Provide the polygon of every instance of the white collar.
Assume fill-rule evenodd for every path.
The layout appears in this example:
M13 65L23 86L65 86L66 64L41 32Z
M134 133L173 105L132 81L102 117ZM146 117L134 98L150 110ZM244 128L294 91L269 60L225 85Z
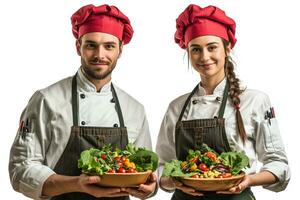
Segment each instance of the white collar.
M226 78L224 78L216 87L214 90L212 95L214 96L218 96L223 95L223 92L225 88L226 84ZM205 89L201 86L200 82L198 85L199 90L198 88L197 95L200 96L206 96L206 94Z

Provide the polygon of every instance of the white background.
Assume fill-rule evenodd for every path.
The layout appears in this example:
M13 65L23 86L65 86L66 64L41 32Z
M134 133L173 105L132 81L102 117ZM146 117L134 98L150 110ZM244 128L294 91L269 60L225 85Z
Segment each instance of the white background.
M292 171L292 178L288 187L285 191L277 194L258 187L252 188L258 199L295 199L297 187L299 183L299 126L299 98L298 79L300 34L299 27L300 10L295 1L290 0L280 1L268 0L236 1L232 0L220 1L182 1L178 0L120 1L84 1L76 0L68 1L56 0L46 1L36 0L18 1L0 1L0 34L1 38L0 53L1 80L0 87L1 94L0 103L0 149L1 153L0 176L0 190L1 198L16 200L27 198L20 194L13 191L9 181L8 170L9 151L17 130L20 115L34 91L45 87L65 77L73 75L80 65L80 60L75 51L75 40L71 32L70 16L80 7L91 2L97 5L105 3L117 5L130 19L135 32L131 43L124 48L123 53L113 74L113 81L145 105L154 147L162 118L170 101L180 95L189 92L199 80L197 73L188 68L187 59L184 52L174 43L175 19L190 3L201 4L201 6L216 5L225 10L227 14L237 21L237 43L234 49L234 57L237 63L237 72L239 76L249 88L262 90L269 95L274 106ZM168 199L170 195L160 190L153 199Z

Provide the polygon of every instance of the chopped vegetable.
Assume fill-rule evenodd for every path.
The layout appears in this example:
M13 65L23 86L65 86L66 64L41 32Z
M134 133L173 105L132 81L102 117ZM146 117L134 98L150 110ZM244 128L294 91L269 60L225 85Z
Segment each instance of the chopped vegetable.
M178 177L182 176L206 178L228 178L240 174L245 167L249 166L249 160L247 156L243 153L239 152L224 152L219 155L211 148L205 144L197 150L189 150L187 157L185 161L173 160L164 164L163 176L167 176Z
M86 150L82 152L78 161L78 168L82 169L83 173L97 174L101 175L105 173L134 173L141 172L149 170L155 171L157 167L158 163L158 156L153 152L144 148L134 148L133 144L129 143L124 150L116 149L113 152L111 145L106 145L101 149L97 149L93 148Z

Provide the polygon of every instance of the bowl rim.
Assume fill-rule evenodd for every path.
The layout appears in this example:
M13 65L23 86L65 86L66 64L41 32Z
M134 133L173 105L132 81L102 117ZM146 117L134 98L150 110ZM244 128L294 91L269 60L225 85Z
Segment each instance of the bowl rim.
M181 177L177 177L177 178L186 180L199 181L218 181L223 180L221 181L228 180L234 180L243 178L245 176L245 172L241 172L240 174L236 175L226 178L194 178L185 176Z

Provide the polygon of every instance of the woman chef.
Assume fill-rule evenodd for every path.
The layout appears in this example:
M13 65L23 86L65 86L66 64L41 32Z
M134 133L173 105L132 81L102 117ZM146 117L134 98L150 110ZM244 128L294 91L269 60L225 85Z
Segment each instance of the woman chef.
M245 177L241 183L224 192L208 193L203 193L183 185L179 182L169 177L160 177L160 184L162 189L170 191L175 190L172 199L176 200L183 199L241 199L246 200L255 199L249 187L260 185L267 189L278 192L285 189L290 179L290 173L288 162L280 136L274 111L267 95L260 91L241 88L239 81L234 72L234 65L230 58L230 53L236 42L235 33L235 21L227 16L223 10L213 6L202 8L196 5L189 5L179 16L176 21L175 41L179 46L187 51L190 62L194 69L199 73L201 80L192 91L173 100L170 104L163 120L157 142L156 150L160 157L160 166L159 170L160 176L164 163L173 159L185 160L188 149L195 149L195 145L207 144L218 152L229 151L244 152L250 159L250 166ZM263 166L257 174L256 167L257 161L262 162Z
M113 147L124 148L130 142L142 147L151 148L151 140L147 120L143 106L128 94L111 82L111 74L116 65L122 51L123 45L129 43L134 33L129 20L117 7L105 5L100 6L86 5L72 15L72 30L76 40L77 53L81 58L81 66L75 76L64 79L44 89L37 91L32 97L22 115L19 130L11 150L9 170L12 184L15 190L33 199L51 198L57 200L80 200L109 199L122 200L129 199L129 194L141 198L145 198L155 190L156 182L155 175L151 174L151 180L137 188L105 188L94 185L101 180L98 176L83 176L77 166L81 151L93 147L100 148L105 144L111 143Z

